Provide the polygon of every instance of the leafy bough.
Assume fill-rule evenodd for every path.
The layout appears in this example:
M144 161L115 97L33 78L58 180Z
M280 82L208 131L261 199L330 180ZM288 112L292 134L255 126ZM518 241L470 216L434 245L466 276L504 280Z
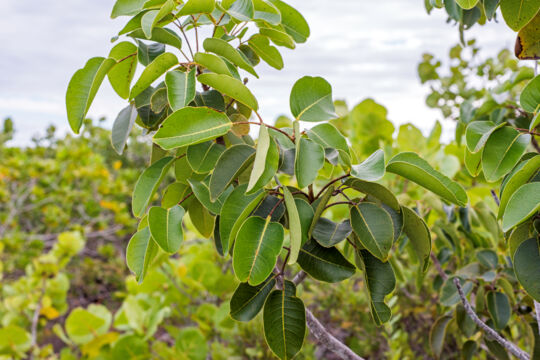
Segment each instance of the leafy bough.
M212 238L219 254L232 257L232 267L240 284L231 299L231 317L239 321L249 321L262 311L265 337L270 348L281 359L291 359L302 349L307 321L314 335L328 348L339 352L346 347L325 331L298 296L295 282L288 280L292 271L299 268L315 281L335 283L353 277L358 269L363 272L374 322L381 325L390 319L391 311L384 299L394 290L396 279L391 261L394 246L400 237L407 237L421 274L427 270L431 251L431 236L423 219L412 209L402 206L390 190L378 182L387 172L397 174L430 190L449 203L464 207L468 200L464 189L414 153L398 153L386 163L384 150L378 150L362 161L350 146L350 142L329 120L336 118L331 86L324 78L306 76L295 82L290 95L290 109L294 120L284 127L267 124L259 114L258 101L240 74L242 70L258 78L255 68L261 60L280 70L283 61L276 46L293 48L309 37L309 27L300 13L280 0L194 1L149 1L119 0L113 10L113 16L131 16L130 20L118 35L129 39L116 44L107 58L93 58L72 77L66 96L68 118L73 131L77 133L102 81L107 77L118 95L130 101L128 107L120 112L113 126L112 146L119 152L130 146L126 141L134 123L143 128L153 141L150 167L143 171L134 187L132 210L141 223L127 246L127 264L141 283L155 259L160 253L175 254L182 245L185 214L204 237ZM212 35L199 43L200 27L210 27ZM332 215L335 206L340 206L346 215L339 219ZM253 126L259 127L256 143L249 135ZM145 67L133 85L134 74L138 65ZM159 206L154 200L166 182ZM189 30L194 33L195 44L191 44L186 34ZM343 352L343 358L354 358L350 349ZM306 121L313 126L301 128ZM181 63L176 55L186 58Z

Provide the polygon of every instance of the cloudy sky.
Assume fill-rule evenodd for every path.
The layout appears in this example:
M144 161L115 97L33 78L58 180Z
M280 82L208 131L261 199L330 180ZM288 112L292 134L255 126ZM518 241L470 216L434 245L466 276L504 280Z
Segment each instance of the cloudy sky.
M438 112L426 108L423 102L428 89L421 86L416 74L416 67L422 53L429 52L444 58L449 48L459 41L457 28L445 23L444 11L434 11L430 17L425 12L422 0L388 0L378 1L356 0L289 0L288 2L303 13L311 27L311 38L293 51L283 50L285 66L280 72L264 64L257 68L261 80L250 79L250 87L259 101L263 118L270 119L282 113L289 113L288 96L294 81L305 75L323 76L333 85L334 99L345 99L352 106L368 96L389 108L389 118L396 124L412 122L426 132L440 116ZM14 119L17 132L15 143L26 144L32 136L53 122L61 132L68 129L64 104L65 90L73 72L84 65L87 59L94 56L106 56L111 47L109 40L126 22L125 18L111 20L109 16L114 0L44 0L30 3L18 0L0 0L0 13L5 14L0 32L0 41L3 50L0 59L0 120L10 115ZM491 23L487 26L478 27L467 33L468 38L477 36L485 56L495 55L502 47L513 47L514 35L504 24ZM111 122L124 104L105 81L89 112L90 117L106 116ZM446 132L450 132L452 124L444 124Z

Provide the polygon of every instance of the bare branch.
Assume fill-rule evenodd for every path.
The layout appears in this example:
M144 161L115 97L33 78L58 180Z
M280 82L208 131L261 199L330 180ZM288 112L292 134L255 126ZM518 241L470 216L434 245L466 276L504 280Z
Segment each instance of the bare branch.
M455 277L453 281L458 291L459 296L469 317L484 331L494 339L511 353L519 359L524 360L529 360L530 358L528 354L522 350L517 346L504 338L481 320L472 308L463 291L459 278Z
M534 301L535 310L536 316L536 320L538 324L539 330L539 335L540 333L540 303L535 300Z
M308 308L306 308L306 321L309 328L310 332L322 346L338 355L342 360L365 360L355 353L343 343L332 335L320 322ZM303 281L308 276L304 271L300 271L293 279L293 283L297 285Z

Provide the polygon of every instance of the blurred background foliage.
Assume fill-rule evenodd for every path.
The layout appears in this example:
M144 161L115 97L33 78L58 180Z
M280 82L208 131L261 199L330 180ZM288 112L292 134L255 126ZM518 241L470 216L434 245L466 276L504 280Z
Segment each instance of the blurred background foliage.
M124 250L130 237L137 229L129 208L133 185L149 160L137 156L148 152L149 145L134 131L122 156L117 155L110 145L110 134L101 121L86 120L81 136L59 135L50 127L44 136L34 138L32 146L18 147L8 145L15 130L12 119L5 119L0 134L0 325L0 359L26 358L43 359L265 359L273 358L260 335L261 315L254 322L240 323L230 319L228 300L238 284L231 270L230 259L218 257L212 240L203 238L188 220L185 244L176 256L159 256L140 287L126 269ZM449 272L471 281L466 289L475 294L475 307L481 318L497 326L507 337L528 350L534 347L532 300L518 287L506 249L508 245L496 220L497 205L491 190L493 186L469 174L464 163L465 145L454 142L441 143L442 127L438 121L427 136L411 123L396 127L387 116L386 108L371 98L350 107L344 101L336 101L337 119L331 121L347 137L360 160L382 146L388 158L401 151L415 151L444 174L464 185L472 202L466 209L444 205L440 199L412 183L400 181L389 174L383 183L399 196L400 202L419 211L433 232L434 266L423 276L416 266L403 266L416 261L404 235L396 244L398 249L390 260L399 284L388 301L393 313L392 320L379 328L372 321L363 277L357 276L338 284L313 284L308 280L298 287L306 304L337 338L368 359L489 358L505 359L509 356L494 342L489 341L464 314L453 285L440 274ZM526 80L533 77L533 69L519 66L506 49L496 57L482 60L473 40L466 49L461 44L451 49L446 63L426 53L418 67L420 81L431 86L426 105L440 109L443 117L457 120L456 133L467 116L500 117L499 121L527 122L516 108L516 97ZM492 313L488 300L494 291L507 297L511 318L503 322ZM335 359L335 355L307 341L298 359ZM346 205L329 208L325 216L336 220L344 217ZM278 127L290 126L290 120L282 116L275 121ZM354 262L354 253L346 242L343 251ZM333 175L325 168L320 172L330 179ZM466 112L468 101L472 115Z

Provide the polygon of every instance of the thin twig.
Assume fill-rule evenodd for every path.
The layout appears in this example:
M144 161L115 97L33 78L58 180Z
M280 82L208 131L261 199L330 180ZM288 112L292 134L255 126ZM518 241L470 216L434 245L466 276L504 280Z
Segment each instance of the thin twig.
M324 191L325 190L334 183L350 176L350 174L348 173L332 180L323 187L318 193L315 198L319 198Z
M182 25L179 23L173 22L180 30L184 37L188 46L188 48L193 59L194 54L192 50L191 45L186 35Z
M193 191L191 192L181 200L178 204L179 205L180 205L191 196L193 195Z
M45 294L46 288L46 280L45 276L42 280L42 286L41 286L39 298L34 311L32 319L31 330L31 347L33 348L37 346L37 330L39 318L42 306L42 302ZM32 354L29 358L33 358Z
M233 125L236 124L248 124L259 125L264 125L268 128L272 129L281 133L286 136L293 142L294 142L294 138L291 136L286 132L276 127L269 125L266 124L262 122L246 121L240 121L238 122L234 122Z
M357 204L351 201L338 201L340 202L335 202L330 204L325 207L323 211L333 206L338 205L346 204L349 205L357 205Z
M460 298L464 306L465 310L471 319L483 330L511 353L519 359L524 360L529 360L530 358L528 354L522 350L516 345L502 337L501 335L482 321L475 312L466 297L461 286L460 280L457 276L453 281L456 287Z
M497 206L501 205L500 204L500 201L496 193L492 188L491 191L490 191L493 198Z
M197 21L193 15L191 15L192 21L193 19L193 24L195 32L196 44L196 52L199 52L199 46L198 33L196 21Z

